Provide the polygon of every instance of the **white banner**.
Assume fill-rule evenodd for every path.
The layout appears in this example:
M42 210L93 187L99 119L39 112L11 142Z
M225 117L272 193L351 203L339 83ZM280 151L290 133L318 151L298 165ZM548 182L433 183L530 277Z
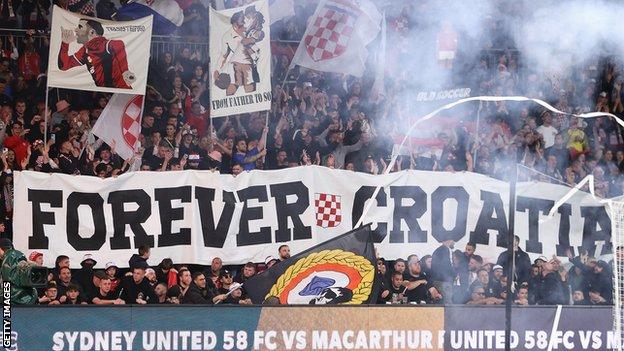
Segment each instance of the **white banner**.
M242 264L249 261L263 262L268 255L276 256L280 244L288 244L294 254L346 232L358 221L367 200L378 185L384 186L364 223L372 222L380 243L376 244L380 255L388 259L404 258L411 254L430 255L445 239L454 239L461 250L469 240L478 243L477 253L493 262L504 248L508 225L508 184L479 174L407 171L385 175L370 175L314 166L275 171L255 171L234 177L206 171L146 172L125 174L113 179L32 172L16 172L14 232L16 248L26 253L35 250L43 252L46 265L53 266L56 255L70 255L73 268L78 266L85 252L94 254L100 267L109 260L126 267L128 260L141 244L153 246L149 263L155 265L167 256L177 263L209 264L214 256L221 257L225 264ZM569 245L576 251L583 245L595 257L611 253L610 221L604 206L585 193L577 193L550 219L546 217L553 206L570 188L546 183L522 183L518 185L515 230L521 239L520 246L532 257L557 255L563 258Z
M50 47L48 69L48 86L55 87L82 90L145 95L152 28L153 15L133 21L110 21L84 16L64 10L54 5L50 41Z
M212 77L210 85L211 97L211 117L216 117L267 110L271 108L271 64L269 6L266 0L261 0L242 7L218 11L210 9L210 62Z

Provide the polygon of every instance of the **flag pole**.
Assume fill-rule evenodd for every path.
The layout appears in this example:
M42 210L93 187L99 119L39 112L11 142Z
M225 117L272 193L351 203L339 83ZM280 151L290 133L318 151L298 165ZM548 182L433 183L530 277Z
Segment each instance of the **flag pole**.
M48 112L49 94L48 77L46 77L46 92L45 96L44 117L44 145L47 145L48 123Z
M505 303L505 331L504 338L505 351L511 351L512 313L513 296L515 271L515 249L514 245L515 237L515 220L516 198L516 193L518 174L518 167L516 162L514 165L509 184L510 188L509 193L509 205L507 243L507 249L508 255L506 264L508 265L506 275L507 273L507 295Z

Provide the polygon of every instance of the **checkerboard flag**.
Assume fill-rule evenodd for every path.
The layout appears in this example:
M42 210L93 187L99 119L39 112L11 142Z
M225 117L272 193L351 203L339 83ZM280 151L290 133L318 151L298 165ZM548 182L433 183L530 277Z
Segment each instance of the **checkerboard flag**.
M381 15L374 4L368 0L323 0L319 4L307 27L306 31L294 57L292 63L315 70L348 74L359 77L363 74L368 53L366 46L375 39L380 30Z
M316 225L323 228L331 228L339 226L342 220L341 207L341 197L338 195L320 193L316 193L315 196L316 218Z
M139 145L138 139L141 132L141 119L143 103L143 95L118 94L114 94L106 106L97 120L91 132L109 145L115 141L115 149L118 155L125 160L130 159Z

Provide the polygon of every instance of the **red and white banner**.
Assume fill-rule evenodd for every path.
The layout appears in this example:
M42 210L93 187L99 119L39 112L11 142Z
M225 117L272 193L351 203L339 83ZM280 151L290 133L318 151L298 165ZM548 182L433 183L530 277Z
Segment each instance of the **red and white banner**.
M50 40L50 47L48 67L48 86L71 89L144 95L146 86L148 64L149 60L153 15L133 21L109 21L76 14L54 6Z
M109 145L115 145L115 149L118 155L126 160L132 157L135 151L140 145L138 139L141 132L141 120L143 100L143 95L114 94L108 103L93 127L92 133L104 141Z
M368 53L366 46L375 39L380 30L381 15L374 4L367 0L325 0L320 2L314 14L311 18L305 33L296 53L292 63L315 70L348 74L359 77L363 74Z

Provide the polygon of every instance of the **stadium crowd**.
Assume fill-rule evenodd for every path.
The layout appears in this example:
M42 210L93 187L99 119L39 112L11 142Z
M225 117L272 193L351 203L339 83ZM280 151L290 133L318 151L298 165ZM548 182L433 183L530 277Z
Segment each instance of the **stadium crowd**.
M189 45L176 45L179 50L151 58L139 149L133 158L125 161L115 153L115 145L105 145L88 133L111 97L107 94L56 89L49 91L51 113L45 118L46 68L48 59L47 19L50 4L43 1L0 0L1 27L28 29L23 36L0 36L0 141L1 145L0 208L3 238L20 234L11 232L13 171L30 170L112 178L128 171L176 171L186 169L210 170L233 175L256 169L277 169L313 165L377 174L385 172L393 153L393 148L411 122L409 109L402 105L411 92L438 87L415 86L394 64L385 77L385 92L373 90L374 70L370 70L361 78L300 68L288 69L295 46L287 40L300 40L316 4L296 7L296 17L283 20L272 27L273 102L271 111L210 120L208 83L211 77L205 52L191 50ZM618 124L607 118L585 120L554 114L534 104L491 102L454 110L447 128L435 132L427 143L418 144L399 156L391 172L407 169L459 172L476 172L504 180L517 162L530 171L523 172L523 178L574 185L588 174L594 174L597 194L605 198L624 194L624 140ZM566 113L601 111L623 114L621 62L611 57L600 57L549 73L535 71L520 55L502 23L494 22L479 40L481 48L475 56L462 53L461 44L452 64L445 62L439 67L449 78L445 87L470 87L473 95L522 96L541 98ZM258 273L255 263L246 264L238 275L223 268L216 257L209 270L192 272L165 260L154 268L147 268L148 248L140 249L129 277L120 277L114 263L107 264L105 271L92 271L94 259L86 259L80 272L70 272L67 257L59 257L48 287L42 293L39 303L154 303L201 302L248 303L243 290L223 297L229 287ZM445 252L386 263L382 258L377 264L385 282L379 302L391 302L497 304L505 299L507 255L495 262L484 262L471 244L464 252L451 249L451 243L444 243ZM558 260L541 258L532 263L521 250L516 253L518 287L514 298L517 304L611 304L610 264L586 256L569 257L573 266L567 271ZM432 23L424 23L419 9L407 4L388 12L388 42L409 44L409 36ZM205 35L206 3L190 0L179 34L191 41ZM111 18L116 4L109 0L97 1L53 1L72 11ZM32 252L30 259L36 262L41 255Z
M80 264L82 269L72 272L68 256L57 256L54 268L49 272L47 285L39 289L38 303L44 305L81 304L252 304L246 292L246 281L277 263L290 258L290 249L286 244L279 247L278 258L270 256L261 265L250 262L239 269L223 266L221 258L215 257L209 267L177 265L168 257L153 267L149 267L150 247L142 246L128 261L129 270L124 275L115 262L107 262L103 270L93 269L97 262L93 254L86 254ZM512 261L508 251L501 253L496 262L485 262L474 243L467 243L464 251L453 249L454 242L448 240L431 254L420 257L416 254L390 262L378 257L377 268L379 287L377 299L372 298L370 303L387 304L446 304L497 305L504 304L507 298L507 267ZM531 263L527 254L520 248L515 237L515 284L512 298L516 305L608 305L613 303L612 271L609 263L588 256L585 251L575 258L570 251L568 257L572 266L568 269L556 258L540 257ZM29 255L29 260L40 267L43 263L43 254L34 250ZM2 240L2 255L9 249ZM616 253L624 256L624 248L619 248Z

